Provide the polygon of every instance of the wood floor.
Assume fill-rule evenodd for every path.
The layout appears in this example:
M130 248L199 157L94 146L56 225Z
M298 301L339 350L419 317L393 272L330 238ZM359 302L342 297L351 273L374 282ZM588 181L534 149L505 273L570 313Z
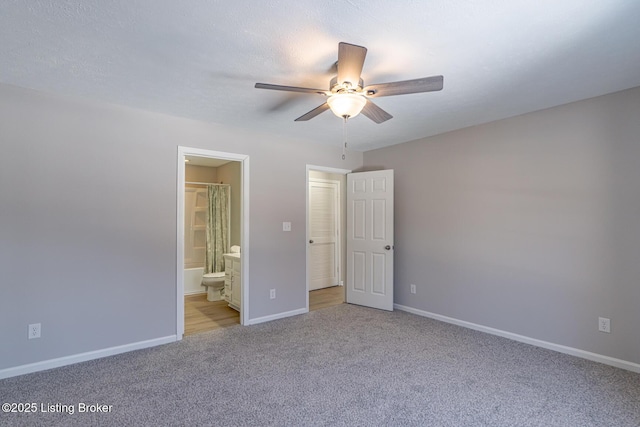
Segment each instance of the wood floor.
M238 311L228 307L228 301L207 301L207 293L191 295L185 295L185 336L207 331L235 325L240 323Z
M341 286L336 286L312 291L309 292L309 310L311 311L329 307L344 303L345 299L345 288Z
M235 310L229 307L227 301L215 301L211 302L206 300L206 293L200 294L186 295L184 299L185 303L185 336L235 325L240 323L239 317L239 313ZM345 295L344 287L337 286L309 292L309 310L312 311L344 303Z

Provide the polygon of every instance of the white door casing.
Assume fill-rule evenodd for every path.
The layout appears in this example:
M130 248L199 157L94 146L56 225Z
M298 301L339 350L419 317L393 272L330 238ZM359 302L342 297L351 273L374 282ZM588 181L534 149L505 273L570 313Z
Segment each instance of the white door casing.
M393 269L394 237L393 220L394 198L393 169L347 174L347 303L393 311Z
M339 190L340 183L336 181L316 179L309 179L309 205L308 209L309 221L309 291L338 285L339 279Z

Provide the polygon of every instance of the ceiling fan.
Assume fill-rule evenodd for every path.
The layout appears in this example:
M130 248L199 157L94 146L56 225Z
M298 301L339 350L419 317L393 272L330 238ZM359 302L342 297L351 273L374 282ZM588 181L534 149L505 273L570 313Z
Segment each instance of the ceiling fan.
M329 90L277 85L262 83L256 83L255 88L318 94L327 97L326 102L294 120L297 121L308 121L330 108L334 114L346 120L357 116L360 112L367 117L378 124L386 121L394 117L369 100L371 98L425 92L438 91L443 88L443 75L409 80L376 84L365 86L361 76L367 49L361 46L340 42L338 52L337 75L330 80Z

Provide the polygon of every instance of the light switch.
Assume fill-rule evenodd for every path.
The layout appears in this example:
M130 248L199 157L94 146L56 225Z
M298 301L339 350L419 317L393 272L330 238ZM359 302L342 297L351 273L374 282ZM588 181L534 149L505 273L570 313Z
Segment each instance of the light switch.
M283 222L283 231L291 231L291 222Z

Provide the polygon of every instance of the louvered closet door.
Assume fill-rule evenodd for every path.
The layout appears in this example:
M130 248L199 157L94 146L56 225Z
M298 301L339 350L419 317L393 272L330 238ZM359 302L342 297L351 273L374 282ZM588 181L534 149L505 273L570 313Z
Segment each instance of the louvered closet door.
M309 272L309 291L338 285L339 277L338 246L338 212L339 182L314 180L309 179L309 261L310 265Z

